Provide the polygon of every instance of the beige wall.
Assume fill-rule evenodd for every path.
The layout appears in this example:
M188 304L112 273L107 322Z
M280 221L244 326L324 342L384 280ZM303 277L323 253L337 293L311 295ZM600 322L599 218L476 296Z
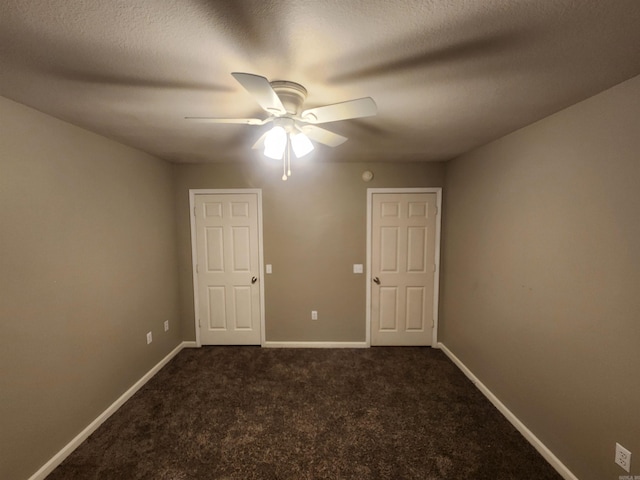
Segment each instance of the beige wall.
M440 340L582 480L614 479L626 473L612 462L616 440L635 454L632 472L640 476L640 228L640 76L447 164L445 189Z
M170 165L153 158L0 97L0 307L0 479L27 479L111 404L138 379L179 344L180 336L177 319L177 274L172 172ZM155 341L147 347L144 335L152 329ZM161 327L165 319L173 323L173 328L166 334Z
M293 175L287 182L282 182L279 167L269 166L264 162L216 165L174 165L177 182L176 201L179 234L181 311L184 339L195 340L188 196L189 189L220 188L261 188L263 193L264 262L273 265L273 274L265 276L266 341L296 341L363 342L365 338L365 276L352 273L353 263L366 264L366 189L385 187L434 187L442 185L444 166L439 163L422 164L418 163L346 163L342 164L303 161L293 164ZM361 173L368 169L374 172L374 180L369 183L362 182ZM310 320L311 310L318 310L319 320Z

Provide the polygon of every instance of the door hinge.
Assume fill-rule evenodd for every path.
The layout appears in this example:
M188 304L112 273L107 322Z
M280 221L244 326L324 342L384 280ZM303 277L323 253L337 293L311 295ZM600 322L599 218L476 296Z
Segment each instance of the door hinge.
M196 264L195 269L196 269L196 273L199 273L199 264Z
M202 325L201 324L201 320L202 319L198 318L198 325L200 329Z
M193 214L195 218L197 216L196 211L197 207L195 205L193 208Z
M439 210L437 205L435 205L435 214L438 215Z
M433 273L436 273L437 269L437 268L436 264L433 264Z

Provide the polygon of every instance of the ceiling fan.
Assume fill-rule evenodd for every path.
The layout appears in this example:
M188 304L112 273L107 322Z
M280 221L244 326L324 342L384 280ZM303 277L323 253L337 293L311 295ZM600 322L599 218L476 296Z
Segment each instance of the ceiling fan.
M252 118L184 117L188 120L210 123L260 125L272 123L273 127L259 138L252 148L257 149L264 149L265 156L283 161L283 181L290 175L290 151L298 158L311 152L314 148L311 140L331 147L335 147L345 142L348 138L317 126L319 124L376 115L377 107L373 99L369 97L361 98L324 106L301 110L308 91L300 84L289 81L270 81L263 76L236 72L231 75L252 95L257 102L270 116L264 119Z

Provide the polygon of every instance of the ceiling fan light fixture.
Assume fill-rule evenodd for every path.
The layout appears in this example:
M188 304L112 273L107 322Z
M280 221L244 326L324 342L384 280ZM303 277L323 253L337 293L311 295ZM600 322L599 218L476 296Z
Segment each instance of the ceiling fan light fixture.
M270 81L265 77L248 73L232 72L233 76L269 115L267 119L251 118L186 117L191 120L210 123L260 125L272 123L273 128L267 132L262 134L252 147L254 149L263 149L263 154L269 158L283 161L283 181L291 175L291 153L298 159L308 154L315 149L312 141L335 148L345 142L347 138L317 126L319 124L372 116L377 114L377 105L370 96L302 110L303 104L307 97L307 90L300 84L285 80Z
M268 133L264 142L264 155L270 158L278 160L282 159L287 145L287 134L283 127L279 126L274 126Z
M292 133L290 139L291 137L291 144L293 151L297 158L300 158L308 154L314 150L314 146L308 137L302 132Z

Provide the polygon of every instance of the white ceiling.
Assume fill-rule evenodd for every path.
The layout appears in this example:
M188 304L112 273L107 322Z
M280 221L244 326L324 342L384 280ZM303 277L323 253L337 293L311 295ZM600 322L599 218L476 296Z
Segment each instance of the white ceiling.
M303 84L309 92L305 108L367 96L375 98L380 113L374 117L322 125L350 139L334 149L320 145L312 155L324 161L424 161L447 160L551 114L640 73L640 1L636 0L316 0L312 1L276 0L2 0L0 7L0 95L170 161L181 162L238 161L260 155L249 148L266 127L190 123L183 116L262 117L267 115L229 73L246 72Z

